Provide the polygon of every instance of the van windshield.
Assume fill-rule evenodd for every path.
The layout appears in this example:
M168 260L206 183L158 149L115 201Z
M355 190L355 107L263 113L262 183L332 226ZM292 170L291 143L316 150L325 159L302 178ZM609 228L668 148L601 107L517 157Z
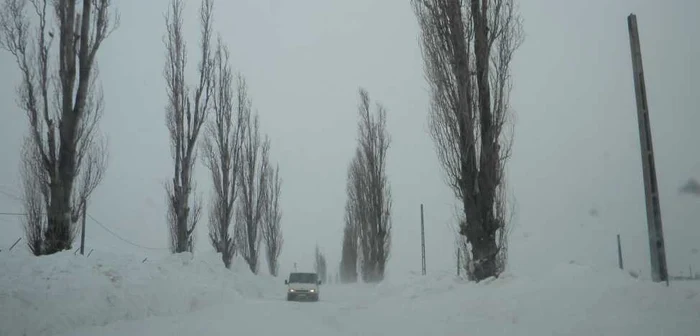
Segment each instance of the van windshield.
M318 278L316 273L291 273L289 278L289 282L292 283L316 283Z

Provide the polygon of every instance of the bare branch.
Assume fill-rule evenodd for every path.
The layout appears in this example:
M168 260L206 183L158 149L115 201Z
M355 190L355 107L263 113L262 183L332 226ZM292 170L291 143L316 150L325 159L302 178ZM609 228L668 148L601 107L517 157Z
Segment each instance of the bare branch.
M26 136L22 150L22 161L21 178L23 186L23 197L22 199L25 215L23 222L24 230L28 247L33 254L38 256L43 254L44 234L46 227L46 217L45 213L47 198L46 182L47 178L45 171L42 166L41 158L35 148L34 139Z
M81 204L89 199L93 192L101 182L104 176L106 170L108 159L107 143L106 138L98 138L97 141L92 142L85 150L85 160L81 166L80 171L80 178L78 186L75 190L74 197L74 204Z

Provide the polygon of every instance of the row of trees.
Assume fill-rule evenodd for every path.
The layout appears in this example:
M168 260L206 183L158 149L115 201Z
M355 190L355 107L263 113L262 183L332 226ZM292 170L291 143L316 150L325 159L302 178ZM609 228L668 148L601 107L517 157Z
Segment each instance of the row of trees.
M97 53L102 43L119 24L111 0L56 1L50 0L4 0L0 13L0 46L14 56L21 75L18 91L19 105L27 113L29 128L22 152L22 176L26 234L29 247L35 255L51 254L72 248L79 218L85 215L89 197L102 180L107 165L107 147L97 127L104 108L96 61ZM203 151L202 161L211 173L213 191L209 204L209 238L226 267L230 267L235 251L240 251L252 271L257 273L261 241L265 240L269 272L276 276L282 244L280 198L281 180L278 167L269 164L269 138L260 136L258 115L253 113L244 76L234 76L229 63L229 51L220 38L212 44L213 0L202 0L199 14L201 29L196 84L186 82L187 51L183 35L183 0L173 0L166 18L166 62L164 72L168 95L166 114L175 174L167 186L170 239L172 253L192 251L194 247L194 231L202 213L202 198L196 194L193 174L199 150ZM203 142L198 141L203 128Z
M4 0L0 16L0 47L12 53L22 76L17 90L19 106L27 113L30 128L22 151L25 223L29 247L37 256L70 249L75 236L78 219L86 214L86 202L101 180L106 167L106 145L97 128L104 107L95 59L100 47L119 22L111 0ZM460 204L459 234L467 240L463 250L469 250L469 275L477 280L500 274L505 266L509 215L504 174L512 143L512 132L505 132L510 117L511 63L515 51L523 41L522 24L513 0L411 0L421 30L424 67L431 91L430 133L448 182ZM210 169L215 191L209 206L210 240L228 267L236 250L241 252L253 272L257 272L261 240L265 238L271 273L275 274L281 246L279 195L280 186L279 171L269 165L269 140L260 138L258 116L253 115L244 80L239 76L234 90L227 49L220 40L212 47L213 0L203 0L200 12L201 34L197 82L192 87L185 82L186 49L182 31L182 0L173 0L167 19L165 78L168 90L167 119L174 165L174 176L167 188L172 252L193 251L193 233L202 213L202 200L197 196L192 178L199 146L204 148L204 164ZM386 178L385 165L389 140L385 128L386 112L380 106L377 117L370 112L369 96L361 89L359 144L348 173L346 214L341 267L343 281L357 281L357 264L365 281L381 281L389 254L391 195ZM206 127L204 145L197 145L201 127ZM234 219L233 238L228 228ZM31 21L27 11L33 11L35 17Z
M261 137L258 114L252 112L252 104L245 80L240 74L234 78L229 62L229 51L219 36L215 47L212 43L213 0L202 0L199 14L201 33L199 48L200 59L197 68L198 79L193 87L185 81L187 54L182 34L184 0L173 0L166 19L167 33L165 38L166 62L164 71L169 99L166 113L174 166L174 177L167 187L168 203L168 218L172 253L193 252L194 232L202 213L202 201L195 192L193 173L199 148L203 149L203 163L210 170L213 186L213 191L209 208L209 236L212 246L219 252L226 267L230 267L234 254L239 251L253 273L258 273L262 239L265 243L270 274L277 276L278 260L282 245L280 197L281 183L278 167L271 167L269 155L270 142L268 137ZM197 141L204 126L204 140L201 147ZM229 229L233 221L234 229Z
M371 110L371 103L369 95L365 89L359 89L360 104L358 111L358 145L349 167L346 187L347 197L345 209L345 224L340 265L340 278L343 283L358 281L358 265L363 282L378 282L383 280L386 264L390 255L392 222L391 217L392 197L386 171L387 152L390 146L390 138L386 128L386 110L381 104L377 104L375 114Z
M511 120L510 93L512 87L511 68L514 53L523 41L522 23L513 0L410 0L421 31L421 43L426 77L430 86L430 134L434 142L437 155L461 209L458 216L458 228L455 247L468 277L477 281L500 274L505 268L507 260L508 232L512 213L508 207L505 176L506 164L511 152L512 132L505 132ZM389 252L391 223L390 219L391 197L385 174L385 160L389 142L385 129L385 110L378 104L378 117L373 117L369 111L369 98L365 90L360 90L361 103L360 107L359 144L348 173L346 213L341 259L339 271L342 282L353 282L358 280L358 263L364 282L381 281Z

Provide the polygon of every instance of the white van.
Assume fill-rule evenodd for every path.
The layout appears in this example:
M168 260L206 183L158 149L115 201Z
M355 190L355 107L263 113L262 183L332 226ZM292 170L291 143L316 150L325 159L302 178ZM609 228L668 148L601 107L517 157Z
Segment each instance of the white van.
M289 279L284 281L287 286L287 300L289 301L307 299L305 300L318 301L319 299L319 291L321 282L318 278L317 273L307 273L295 272L289 274Z

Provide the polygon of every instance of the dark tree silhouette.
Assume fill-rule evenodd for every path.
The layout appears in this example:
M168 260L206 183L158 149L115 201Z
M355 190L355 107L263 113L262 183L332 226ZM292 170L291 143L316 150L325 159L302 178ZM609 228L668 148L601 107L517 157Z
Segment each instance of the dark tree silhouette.
M171 248L172 253L192 252L194 243L193 234L201 215L201 202L194 194L195 184L192 178L197 154L197 143L201 129L213 99L215 83L214 79L215 61L211 51L211 43L213 0L203 0L200 9L200 18L201 32L200 47L201 59L197 67L198 81L192 93L185 79L187 56L183 33L183 14L184 4L182 0L172 0L170 11L166 17L167 33L165 37L166 55L166 63L164 73L167 85L168 103L166 110L166 122L170 136L170 142L174 166L174 176L166 188L169 206L167 215L169 228Z
M505 266L507 234L507 214L504 172L510 153L512 138L503 131L511 113L509 98L511 86L510 66L514 52L523 40L521 21L513 0L411 0L422 34L422 46L426 76L431 87L430 132L449 184L460 201L464 218L460 225L459 234L466 236L471 249L474 277L477 281L500 274Z
M21 177L24 185L25 231L30 248L35 255L50 254L71 248L83 205L100 182L106 163L106 148L101 145L97 127L104 108L103 94L97 82L98 76L96 61L98 51L103 42L117 26L118 17L111 18L112 0L55 1L45 0L5 0L0 10L0 47L13 55L22 77L18 87L18 103L27 115L30 128L22 153L23 171ZM27 12L27 4L31 4L32 18ZM50 13L56 15L51 21Z

